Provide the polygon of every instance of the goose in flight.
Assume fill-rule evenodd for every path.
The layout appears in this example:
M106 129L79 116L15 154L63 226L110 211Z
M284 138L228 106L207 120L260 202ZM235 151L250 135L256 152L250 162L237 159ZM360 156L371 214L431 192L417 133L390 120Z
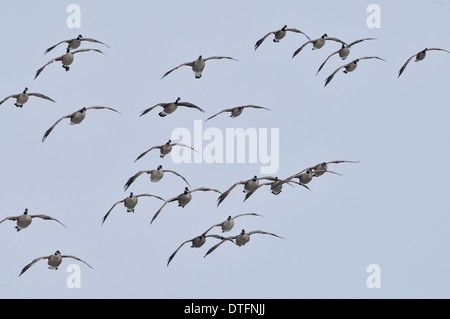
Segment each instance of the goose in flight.
M186 62L170 70L163 75L161 79L162 79L169 74L174 71L181 67L186 66L190 66L194 72L195 74L195 78L197 79L201 78L206 63L205 62L212 59L228 59L237 61L237 60L231 57L225 56L212 56L207 58L203 58L201 54L196 60L190 62Z
M39 76L46 66L47 66L55 61L61 61L62 65L62 67L67 71L71 70L70 69L70 65L73 63L74 59L74 55L77 53L92 51L104 54L103 52L97 49L81 49L73 51L71 51L68 47L66 53L58 57L52 59L39 69L37 70L35 75L34 80Z
M223 201L236 186L243 184L244 188L243 192L246 193L254 191L259 185L259 181L265 179L270 179L273 177L262 177L258 178L256 175L251 179L240 181L234 184L227 190L223 193L221 194L217 200L218 201L217 206L219 206Z
M231 230L234 226L234 219L244 216L259 216L261 217L262 216L256 213L243 213L241 214L236 215L233 217L229 216L223 221L219 223L213 225L204 232L203 235L205 235L214 228L217 227L221 227L222 233L231 231Z
M346 64L341 66L334 71L331 75L326 78L325 82L324 87L327 86L337 73L340 70L344 68L345 70L342 72L346 74L355 70L357 67L359 61L367 59L376 59L384 61L387 61L383 59L375 56L366 56L368 57L364 57L357 59L356 59Z
M102 42L92 38L85 38L80 34L75 38L61 41L54 45L48 48L44 53L45 55L56 47L61 44L66 43L68 44L68 49L76 49L80 46L81 42L81 41L85 41L99 43L104 45L109 48L109 46Z
M165 206L169 203L176 201L178 201L178 206L183 208L191 201L192 197L192 193L198 191L211 191L216 192L221 194L221 192L215 189L204 187L200 187L195 189L189 190L189 188L185 186L184 192L172 198L165 201L165 202L154 215L150 223L151 224L157 217Z
M34 92L28 93L28 89L26 86L22 93L14 94L8 96L1 101L0 100L0 105L10 98L15 98L16 100L17 101L13 104L17 107L21 107L28 101L29 97L30 96L34 96L48 100L52 102L56 102L54 100L47 96L43 94Z
M244 202L251 196L260 188L267 185L270 185L271 194L278 195L281 193L283 185L285 183L291 186L292 186L291 183L299 184L309 190L310 190L309 187L302 183L291 180L284 180L280 179L277 177L265 177L270 180L272 181L264 183L259 184L257 188L252 191L246 193L244 200Z
M328 169L328 164L348 163L359 163L359 161L339 160L332 160L334 161L323 162L318 164L313 167L309 168L314 172L315 177L318 177L322 175L327 172L330 172ZM335 172L332 172L333 173L339 175L341 175Z
M262 234L274 236L282 239L283 238L273 233L268 232L264 231L258 230L247 232L243 229L242 229L241 233L235 236L226 237L226 238L215 245L208 250L204 257L211 253L222 244L227 241L230 240L235 240L235 244L239 246L244 246L250 240L250 236L254 234Z
M165 172L166 173L171 173L179 177L184 181L190 186L187 180L180 174L175 171L171 170L167 170L163 169L162 165L160 165L156 168L157 169L140 171L128 179L128 180L124 186L124 190L127 190L130 185L140 176L143 174L147 174L150 175L150 181L154 183L159 182L163 177Z
M269 110L268 108L260 106L252 105L243 105L241 106L234 107L232 108L228 108L221 111L213 115L205 120L205 122L209 120L222 113L227 112L231 112L230 117L233 118L237 117L242 114L243 110L246 108L252 108Z
M136 158L135 162L144 156L149 152L152 150L157 149L161 150L160 151L160 158L163 158L172 151L173 146L177 146L186 147L197 152L195 149L189 146L182 143L177 143L179 142L172 143L171 140L168 140L168 142L162 145L160 145L154 146L149 149L141 154Z
M207 236L208 237L212 237L221 240L226 240L226 238L222 236L213 234L209 235L201 234L201 235L185 241L170 255L167 261L167 267L177 253L185 244L190 243L191 243L191 248L199 248L203 246L206 241Z
M297 29L293 28L287 28L287 25L284 25L281 29L267 33L266 35L257 41L254 47L255 50L261 45L266 38L272 34L274 35L273 42L277 43L286 36L287 31L291 32L300 33L304 35L310 40L310 38L303 32Z
M7 220L16 221L16 225L15 227L17 231L19 231L26 228L32 223L32 219L35 218L40 218L44 220L53 220L57 222L63 226L67 227L58 220L50 216L43 214L38 214L32 215L28 214L28 209L26 208L23 214L18 216L13 216L7 217L0 221L0 224L5 221Z
M310 40L306 42L300 47L295 51L292 57L293 58L305 47L309 44L311 43L313 47L312 46L312 50L316 50L322 48L325 44L327 40L329 41L333 41L338 42L342 44L346 44L345 42L337 38L333 37L328 37L328 35L324 33L321 37L316 39Z
M357 40L356 40L348 44L348 45L343 43L341 48L338 50L330 54L326 59L320 66L316 74L317 75L321 70L326 63L333 55L338 54L341 59L344 60L347 58L350 53L350 47L354 45L362 42L368 40L374 40L377 38L365 38Z
M158 199L162 201L164 201L164 199L158 196L150 194L145 193L143 194L135 195L132 191L129 196L113 204L113 205L102 219L102 226L105 221L111 212L115 207L117 205L121 203L123 203L127 210L127 212L133 212L134 214L134 210L138 202L138 198L143 196L148 197L153 197Z
M70 120L69 125L73 125L81 123L84 119L86 115L87 110L96 109L105 109L120 113L120 112L110 107L102 106L93 106L89 107L84 107L70 114L64 116L57 120L45 133L42 139L42 142L46 141L45 140L55 127L55 126L63 120L67 118L71 119Z
M165 117L165 116L174 112L177 110L178 106L182 106L196 109L202 112L206 112L204 110L196 105L189 102L180 102L180 97L179 97L174 101L176 102L163 103L159 103L149 108L148 108L141 112L140 117L146 114L155 108L159 106L163 107L163 111L162 111L157 114L161 117Z
M440 51L444 51L448 53L450 53L450 51L444 49L438 48L425 48L425 49L415 54L409 58L407 60L401 68L398 73L398 78L402 74L409 63L414 57L416 59L413 61L417 62L422 61L426 56L426 52L429 51L436 50Z
M90 265L83 260L75 256L71 255L62 255L60 251L58 249L53 255L47 256L43 256L35 259L24 267L21 272L20 271L19 277L32 266L36 263L41 260L47 259L48 268L51 269L57 270L62 261L63 258L71 258L82 262L88 266L92 269L93 269Z

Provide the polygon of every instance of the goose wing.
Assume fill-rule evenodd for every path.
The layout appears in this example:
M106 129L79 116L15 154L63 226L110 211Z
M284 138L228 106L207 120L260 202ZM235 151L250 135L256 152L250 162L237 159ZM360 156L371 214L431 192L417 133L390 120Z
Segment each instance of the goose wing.
M55 127L55 126L63 120L67 118L69 118L73 116L76 112L73 112L73 113L66 115L57 120L45 133L42 139L42 142L46 141L45 140Z
M220 194L221 194L223 193L219 191L219 190L211 188L204 187L200 187L189 191L191 193L197 191L211 191L216 192Z
M347 45L347 47L350 47L361 42L368 40L374 40L378 38L361 38L363 39L359 39L352 42Z
M448 53L450 53L450 51L444 49L438 48L427 48L427 51L435 50L444 51Z
M39 93L34 93L34 92L32 93L28 93L28 95L32 96L36 96L50 101L53 102L54 102L56 101L47 96L43 94Z
M324 39L328 41L329 39L329 41L333 41L338 42L342 44L347 45L345 42L337 38L333 37L325 37Z
M149 197L153 197L158 199L162 201L166 201L164 199L159 196L146 193L142 193L144 194L135 195L136 197L140 197L144 196Z
M339 50L338 50L334 52L329 55L326 59L320 66L317 72L316 71L316 75L318 74L326 63L331 57L339 52Z
M226 237L223 239L217 244L210 248L204 256L205 257L211 253L221 245L225 242L230 241L234 243L234 242L231 240L236 239L237 236L228 236L230 237Z
M178 102L178 105L197 109L202 112L206 112L203 109L196 105L189 102Z
M163 148L162 147L162 145L158 145L160 146L154 146L149 149L138 156L134 162L135 162L144 156L149 152L152 150L160 148L159 149Z
M150 223L151 225L154 220L155 220L162 210L168 203L173 202L178 200L180 195L177 196L172 198L165 201L165 202L158 210L153 217Z
M281 237L273 233L268 232L259 230L254 230L256 231L252 231L248 232L248 235L257 234L262 234L274 236L279 238L283 239L283 237Z
M225 56L210 56L212 57L205 58L204 61L206 61L212 59L229 59L237 61L237 59L231 57Z
M37 70L35 74L34 80L38 77L45 68L47 66L55 61L61 61L63 56L58 56L60 57L56 57L47 62L47 63Z
M15 94L11 95L5 98L1 101L0 100L0 105L4 103L4 102L10 98L16 98L20 95L18 94Z
M44 54L46 54L52 50L57 46L63 43L70 43L70 41L74 40L72 39L68 39L70 40L65 40L61 41L54 45L50 47L45 50Z
M9 216L11 217L7 217L0 221L0 223L1 223L7 220L15 221L18 220L19 216Z
M239 107L246 108L253 108L260 109L271 110L267 108L262 106L252 105L243 105Z
M113 205L108 211L102 219L102 224L100 225L104 225L103 224L111 212L115 207L117 205L120 203L122 203L126 200L124 199L123 199L119 201L113 204Z
M187 62L183 63L176 67L166 72L161 78L162 79L166 76L168 75L172 72L183 66L190 66L192 67L194 63L194 61L190 61L192 62Z
M190 149L195 151L198 152L198 151L193 148L192 147L182 143L176 142L177 143L172 143L169 145L174 146L180 146L190 148Z
M305 47L310 43L311 43L316 40L310 40L306 42L296 50L293 54L292 58L293 58Z
M108 45L98 40L91 38L84 38L84 37L79 40L81 41L85 41L97 43L104 45L109 48L111 48Z
M296 33L300 33L306 36L307 39L310 40L310 37L305 33L297 29L293 28L286 28L285 31L295 32Z
M349 64L345 64L347 65L344 65L338 68L330 75L326 78L325 82L324 87L328 85L337 73L337 72L343 68L344 68Z
M251 180L250 178L249 180L241 181L237 182L234 184L227 190L220 195L217 200L218 201L217 206L219 206L223 201L235 187L241 184L245 184L247 182Z
M268 36L275 33L276 32L278 31L272 31L268 33L260 39L255 43L254 47L255 51L264 41Z
M71 258L79 261L82 262L92 269L94 268L88 264L88 263L81 259L75 256L71 255L61 255L62 258Z
M398 72L398 77L400 77L400 76L404 71L411 60L417 56L417 54L412 55L410 58L409 57L403 65Z
M165 106L169 104L170 103L159 103L155 105L149 108L148 108L141 112L140 117L146 114L151 111L155 108L159 106L165 107Z
M127 190L132 183L141 175L145 173L150 174L154 171L152 170L143 170L145 171L140 171L138 172L134 175L128 179L123 188L125 189L123 190Z
M30 217L35 218L40 218L46 220L53 220L57 222L63 226L67 228L65 225L55 218L52 217L44 214L38 214L34 215L30 215Z
M93 51L99 53L107 55L105 53L100 50L96 49L83 48L85 49L80 49L73 51L70 52L73 54L84 52Z
M190 186L190 184L188 182L182 175L175 171L171 170L163 170L163 172L168 172L173 174L179 177L185 181L188 186Z
M171 254L167 260L167 267L169 264L175 256L176 254L181 248L182 247L187 243L189 243L193 241L196 237L188 240L187 240L180 244L180 246Z
M21 271L19 275L19 277L32 266L39 261L43 259L49 259L50 256L43 256L35 259L24 267Z
M93 109L105 109L110 110L115 112L120 113L120 112L113 108L105 106L89 106L91 107L86 107L86 110Z
M213 118L222 113L226 112L230 112L234 109L232 108L227 108L229 109L225 109L211 116L205 120L205 122Z

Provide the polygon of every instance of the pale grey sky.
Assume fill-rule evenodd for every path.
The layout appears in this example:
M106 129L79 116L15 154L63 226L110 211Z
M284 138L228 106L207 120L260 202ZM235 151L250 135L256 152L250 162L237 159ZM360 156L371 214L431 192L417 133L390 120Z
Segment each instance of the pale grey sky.
M450 173L443 168L450 157L446 143L449 133L447 92L450 55L442 51L430 51L423 62L411 62L399 79L396 73L409 57L425 48L437 47L450 50L450 41L443 33L449 29L450 1L279 1L231 1L135 1L112 4L108 1L16 1L2 4L2 45L0 99L22 91L25 87L53 98L56 103L33 97L21 108L15 108L13 98L0 105L0 171L2 208L0 218L19 215L27 208L31 214L47 214L60 220L67 228L51 221L36 220L26 229L16 233L14 221L0 223L1 257L0 298L437 298L449 298L449 207L445 194ZM261 130L278 130L279 170L270 175L284 178L323 161L352 160L359 164L341 163L328 168L343 175L328 174L312 180L308 189L286 186L278 197L262 188L244 203L242 187L235 188L218 208L216 192L194 192L192 201L183 209L169 202L150 227L149 222L162 203L158 199L141 197L133 215L118 204L101 227L101 220L114 203L132 193L149 193L168 199L182 193L186 183L169 173L159 183L151 183L147 175L139 177L126 192L122 186L137 171L154 169L160 164L185 176L192 188L209 187L224 191L234 183L260 174L261 163L175 163L170 154L162 159L153 151L134 163L137 156L154 145L164 144L178 129L189 133L204 146L196 156L207 157L208 132L222 133L234 128L253 129L264 142ZM205 258L205 253L217 240L209 237L202 248L182 247L168 267L165 261L179 245L229 216L252 211L264 217L240 217L228 235L236 235L243 229L269 231L284 238L253 234L249 243L241 248L227 242ZM292 59L293 52L307 40L302 34L290 33L277 44L269 36L255 52L254 43L267 33L286 25L316 38L325 33L348 42L367 37L378 38L355 45L346 61L333 56L317 76L317 67L341 45L332 41L314 52L309 45ZM44 56L47 47L80 34L97 39L111 46L83 42L81 47L101 49L106 55L88 52L78 54L67 73L58 61L51 64L33 81L35 72L49 60L66 52L63 44ZM59 118L86 106L109 106L122 113L91 109L82 123L69 127L67 119L56 126L44 143L40 142L45 131ZM44 259L18 277L22 268L37 257L53 254L57 250L83 259L95 269L66 258L57 271L48 270ZM139 118L140 112L157 103L174 101L177 97L200 106L206 113L184 107L161 119L156 109ZM164 73L182 63L195 60L199 56L230 56L238 60L208 60L202 78L196 79L189 67L182 67L161 80ZM365 60L350 74L339 72L325 89L324 81L337 67L363 56L379 56L387 61ZM224 113L205 123L205 119L223 109L244 104L261 105L271 110L247 110L234 120ZM81 28L68 28L66 8L73 3L80 5ZM381 288L367 287L368 265L379 264ZM66 283L71 274L65 270L72 264L79 264L81 288L69 288ZM368 5L377 4L380 9L380 28L368 28Z

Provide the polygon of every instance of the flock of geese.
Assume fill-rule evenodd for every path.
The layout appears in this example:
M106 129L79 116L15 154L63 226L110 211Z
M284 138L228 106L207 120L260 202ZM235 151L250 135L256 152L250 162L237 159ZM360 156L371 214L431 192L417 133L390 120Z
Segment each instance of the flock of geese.
M350 163L358 163L358 161L342 160L333 160L320 163L306 168L286 178L280 178L272 176L254 176L249 179L236 182L223 192L213 188L205 187L192 188L186 178L176 171L164 169L160 164L156 169L140 171L128 179L123 187L125 191L141 176L147 174L152 184L161 181L165 173L171 173L178 177L187 185L183 192L166 200L162 197L147 193L136 194L132 192L126 197L114 203L101 220L102 226L117 205L122 204L128 212L133 212L140 197L151 197L163 203L151 219L150 224L159 216L168 203L178 202L178 206L183 208L190 203L195 192L211 192L219 194L217 201L218 207L236 187L243 186L244 201L248 200L260 188L267 186L273 195L280 195L284 184L301 186L309 190L308 184L314 179L318 178L326 173L341 175L328 169L329 164ZM224 220L209 227L201 234L182 242L176 250L167 258L167 266L172 261L179 250L189 242L193 248L201 248L209 237L217 239L218 243L213 246L206 252L205 257L211 253L224 243L229 243L239 246L243 246L247 244L252 236L256 234L270 235L279 238L283 237L270 232L259 230L247 231L243 229L235 236L223 236L234 229L235 219L246 216L262 216L256 213L242 213L235 216L229 216ZM330 37L326 34L313 40L306 33L294 28L288 28L285 24L281 29L269 32L255 43L254 47L256 51L269 36L273 35L273 42L278 44L289 32L302 34L308 39L293 53L292 58L296 57L304 48L311 44L313 50L320 50L328 40L341 43L341 48L331 53L319 67L316 74L320 72L333 56L338 55L341 60L345 60L350 54L350 48L354 45L377 38L364 38L347 43L335 37ZM61 41L47 49L44 54L49 53L61 44L67 44L65 53L50 60L35 72L34 80L50 65L54 62L61 62L63 68L67 72L74 61L75 54L83 52L94 52L104 54L101 50L89 48L78 49L83 42L97 43L109 48L105 43L92 38L86 38L80 35L75 38ZM81 108L58 119L44 134L42 138L42 143L61 121L68 119L71 125L80 124L84 119L88 110L109 110L120 114L118 110L105 106L91 106ZM163 75L162 79L181 67L186 66L191 68L196 79L201 78L207 61L224 59L238 61L230 56L213 56L205 58L201 55L196 60L183 63L169 70ZM8 220L16 223L15 229L19 232L29 227L34 218L53 221L67 227L57 219L44 214L30 214L26 208L22 215L16 216L10 216L0 220L0 224ZM159 103L142 111L140 117L159 107L163 108L157 115L164 117L173 113L179 106L198 110L204 113L202 108L190 102L182 101L178 96L175 101ZM72 255L62 255L58 249L54 254L40 257L33 260L22 269L19 276L40 260L47 260L49 269L57 269L61 263L63 258L71 258L82 262L91 268L84 260ZM32 95L55 103L52 98L40 93L30 92L25 88L21 93L9 95L0 101L0 105L10 99L15 99L15 106L21 109ZM326 87L341 69L344 74L354 71L360 61L373 59L387 61L377 56L364 56L340 66L325 79ZM139 155L135 162L153 150L159 150L161 160L176 147L185 147L195 151L193 147L180 143L174 143L170 139L164 144L154 146ZM271 110L265 107L254 105L243 105L225 109L209 117L205 121L209 120L223 113L229 113L232 118L240 116L245 108ZM440 48L425 48L407 59L398 72L398 78L403 73L408 65L412 60L416 62L424 60L428 51L441 51L450 52ZM212 229L221 228L221 234L209 234Z

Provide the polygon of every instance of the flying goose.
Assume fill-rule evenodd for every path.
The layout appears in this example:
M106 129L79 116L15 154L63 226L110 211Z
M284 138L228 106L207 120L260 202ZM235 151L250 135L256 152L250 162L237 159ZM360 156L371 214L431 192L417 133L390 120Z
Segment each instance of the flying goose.
M244 188L243 192L246 193L254 191L259 185L259 180L267 179L271 179L273 177L261 177L259 178L255 175L252 179L244 180L245 181L240 181L234 184L227 190L225 192L221 194L217 200L218 201L217 206L221 205L220 204L229 194L235 187L241 184L244 184Z
M185 241L171 254L167 261L167 267L169 264L175 256L181 247L188 243L191 243L191 248L199 248L203 246L206 241L206 237L211 237L216 238L222 240L226 240L226 238L222 236L213 234L209 235L201 234L201 235Z
M269 110L268 108L260 106L252 105L241 105L243 106L239 106L231 108L225 109L213 115L205 120L205 122L220 114L225 112L229 112L231 113L230 117L233 118L237 117L242 114L243 110L246 108L252 108Z
M254 234L264 234L274 236L282 239L283 238L273 233L258 230L247 232L243 229L239 235L227 237L223 240L208 250L204 257L211 253L222 244L227 241L230 240L235 240L235 244L239 246L244 246L250 240L250 236Z
M313 47L312 46L312 50L316 50L322 48L325 44L327 40L338 42L343 44L347 44L345 42L337 38L333 37L328 37L328 35L327 34L323 34L321 37L313 40L310 40L306 42L300 47L295 51L292 57L293 58L305 47L309 44L312 43Z
M102 225L116 205L123 203L127 210L127 212L133 212L134 214L134 210L138 202L138 198L144 196L149 197L153 197L158 199L164 201L164 199L158 196L150 194L145 193L143 194L135 195L132 191L129 196L119 201L114 204L113 205L102 219Z
M311 168L311 169L314 173L315 176L318 177L322 175L326 172L331 172L329 171L328 170L328 164L348 163L359 163L359 161L339 160L332 160L334 161L323 162L318 164ZM333 172L334 173L340 175L340 174Z
M28 209L26 208L23 214L18 216L13 216L7 217L0 221L0 224L5 221L7 220L16 221L16 225L15 227L17 231L19 231L28 227L31 223L33 218L40 218L46 220L53 220L57 222L63 226L67 227L58 220L52 217L47 215L41 214L32 215L28 214Z
M35 80L40 74L44 69L47 66L55 61L60 61L62 62L62 66L66 71L70 71L70 66L73 62L74 58L74 54L82 52L92 51L104 54L103 52L97 49L81 49L74 51L70 51L69 47L67 50L65 54L58 57L52 59L39 69L36 72L34 79Z
M242 213L244 214L239 214L233 217L229 216L228 215L227 219L219 223L213 225L204 232L203 235L205 235L211 230L216 227L221 227L222 233L230 231L234 226L234 219L244 216L262 216L256 213Z
M321 70L326 63L333 55L338 54L341 59L344 60L347 58L350 52L350 47L354 45L362 42L368 40L374 40L377 38L365 38L357 40L356 40L348 44L348 45L343 43L341 48L338 50L330 54L326 59L320 66L316 74L317 75Z
M84 263L92 269L93 269L90 265L83 260L75 256L71 255L62 255L60 251L58 249L53 255L47 256L43 256L35 259L23 268L19 275L19 277L32 266L39 261L43 259L48 259L47 264L48 262L49 269L52 269L57 270L62 261L63 258L71 258L80 261Z
M285 37L287 31L295 32L296 33L300 33L304 35L310 40L310 38L303 32L297 29L291 28L287 28L287 25L284 25L281 29L267 33L266 35L257 41L254 47L255 50L261 45L266 38L272 34L274 35L274 37L273 42L277 43L282 39Z
M21 107L28 101L29 97L30 96L34 96L48 100L52 102L56 102L54 100L47 96L40 93L27 93L28 89L26 86L22 93L16 94L11 95L5 98L1 101L0 100L0 105L10 98L15 98L16 100L17 101L13 104L17 107Z
M163 177L165 172L170 173L172 173L177 176L178 176L182 179L190 186L187 180L181 175L175 171L171 170L164 170L161 164L156 168L158 169L140 171L128 179L128 180L124 186L124 190L127 190L130 185L140 176L145 173L151 176L150 177L151 182L159 182Z
M353 71L357 68L357 65L360 60L369 59L376 59L384 61L387 61L383 59L375 56L366 56L368 57L364 57L357 59L356 59L346 64L341 66L334 71L331 75L326 78L325 82L324 87L327 86L340 69L344 68L346 69L342 72L346 74Z
M148 108L141 112L140 117L146 114L155 108L159 106L163 107L163 111L162 111L157 114L161 117L164 117L169 114L175 112L179 105L180 106L184 106L189 108L193 108L197 109L202 112L206 112L204 110L196 105L189 102L180 102L180 97L179 97L174 101L176 102L163 103L159 103L149 108Z
M428 51L435 50L444 51L448 53L450 53L450 51L444 49L438 48L425 48L425 49L410 57L404 64L401 68L398 73L398 78L402 74L409 62L414 58L415 58L415 61L413 62L418 62L423 60L426 56L426 52Z
M46 50L44 54L46 54L52 50L57 46L63 43L67 43L68 45L68 49L76 49L80 46L81 42L81 41L85 41L99 43L104 45L109 48L109 46L102 42L94 39L92 38L85 38L80 34L75 38L61 41L54 45L50 47Z
M178 142L172 143L171 140L168 140L168 142L162 145L154 146L149 149L141 154L136 158L135 162L144 156L149 152L152 150L156 149L160 149L160 158L164 158L165 156L166 155L172 151L172 147L175 146L180 146L189 148L197 152L195 149L189 146Z
M190 191L188 187L185 187L184 192L180 194L179 195L165 201L165 202L154 215L150 223L151 224L157 217L162 210L167 204L171 202L178 201L178 206L183 208L191 201L192 197L192 193L198 191L211 191L216 192L221 194L221 192L215 189L203 187L201 187L191 190Z
M300 185L310 190L309 187L302 183L291 180L284 180L280 179L277 177L268 177L266 178L272 181L264 183L259 184L257 188L252 191L246 193L244 200L244 202L251 196L260 188L263 186L270 185L270 189L272 194L276 195L280 194L282 190L283 184L287 183L288 185L292 186L291 183L299 184Z
M42 142L46 141L45 140L55 127L55 126L63 120L67 118L71 119L70 120L69 125L73 125L81 123L84 119L86 115L87 110L94 109L105 109L120 113L120 112L110 107L102 106L93 106L89 107L84 107L70 114L64 116L57 120L45 133L42 139Z
M223 56L212 56L207 58L203 58L201 54L195 61L187 62L180 65L170 70L163 75L161 79L162 79L169 74L179 68L183 66L190 66L194 72L195 74L195 78L197 79L201 78L203 70L204 70L205 66L205 62L211 59L229 59L237 61L237 60L231 57Z

